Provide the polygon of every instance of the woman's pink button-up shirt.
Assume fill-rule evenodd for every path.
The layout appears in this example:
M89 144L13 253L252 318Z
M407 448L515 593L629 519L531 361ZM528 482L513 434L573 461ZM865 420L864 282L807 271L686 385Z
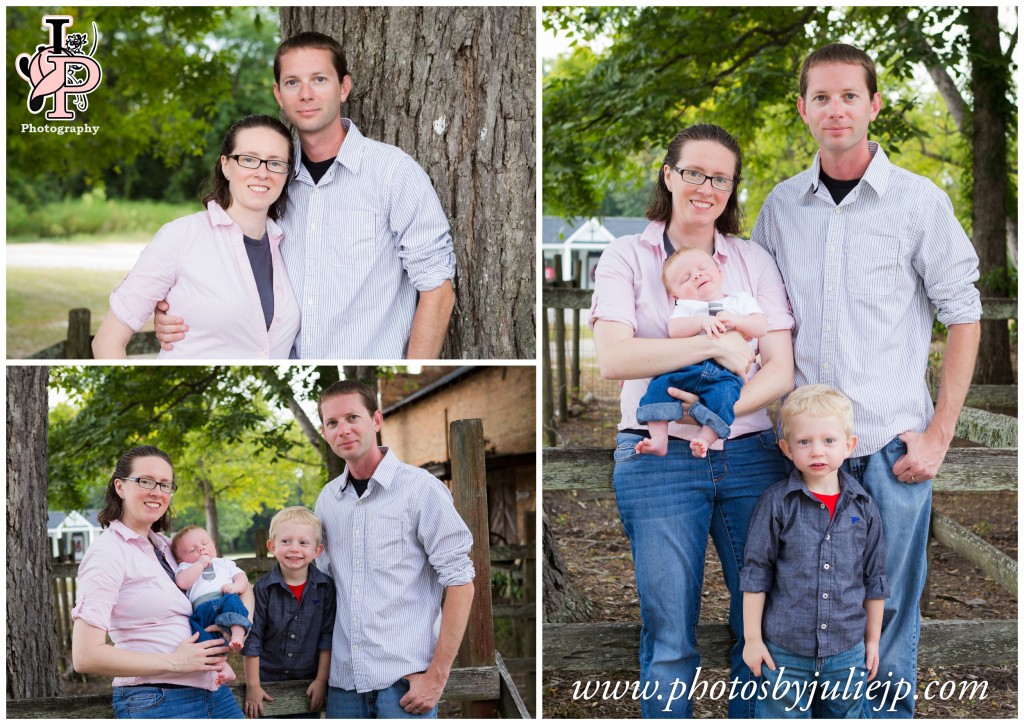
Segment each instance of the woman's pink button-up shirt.
M117 319L137 331L149 320L158 301L167 299L172 314L183 318L189 327L184 340L175 343L172 351L160 351L160 357L187 359L208 358L287 359L300 326L300 312L279 249L284 234L277 224L267 219L267 230L272 254L274 314L271 326L267 329L258 291L245 248L241 229L216 202L210 201L206 211L177 219L163 226L143 251L132 270L110 296L110 309Z
M122 650L150 653L170 653L191 636L189 620L193 608L184 593L179 589L155 556L164 555L171 567L175 565L168 538L153 532L148 540L116 519L90 546L79 567L77 601L71 617L107 632L114 646ZM179 684L216 691L216 671L203 671L190 673L171 673L139 677L116 677L113 686L127 686L151 683Z
M664 222L651 222L642 234L623 237L612 242L602 254L596 273L596 283L590 312L591 327L598 319L630 325L637 338L668 338L667 323L674 309L674 300L662 283L662 271L666 256L663 242ZM716 232L714 257L723 271L722 289L726 294L743 291L754 297L766 316L769 331L793 329L793 319L783 280L772 257L757 244ZM637 407L650 382L650 378L623 381L620 399L621 415L619 430L647 428L636 421ZM731 428L731 437L772 428L765 408L737 418ZM669 422L669 435L692 441L700 427ZM748 380L760 369L755 362L748 373ZM721 441L716 441L714 448L721 448Z

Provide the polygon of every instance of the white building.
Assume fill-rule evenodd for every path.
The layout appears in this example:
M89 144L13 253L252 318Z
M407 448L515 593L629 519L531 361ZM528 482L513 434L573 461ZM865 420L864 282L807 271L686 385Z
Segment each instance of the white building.
M96 517L100 510L90 509L82 513L75 511L67 513L56 511L48 511L48 533L51 543L52 556L56 558L60 554L59 541L64 540L64 554L73 553L73 561L80 561L83 557L85 552L98 535L102 534L102 529Z
M598 260L608 243L621 236L641 233L649 221L642 217L618 217L565 219L553 216L544 216L542 223L542 251L544 263L544 282L555 282L554 255L562 255L562 281L570 281L573 277L574 262L578 259L582 261L583 278L581 288L592 289Z

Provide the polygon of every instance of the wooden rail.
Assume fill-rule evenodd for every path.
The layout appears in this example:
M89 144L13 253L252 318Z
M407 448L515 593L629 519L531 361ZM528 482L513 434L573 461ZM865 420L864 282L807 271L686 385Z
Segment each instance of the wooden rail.
M497 701L500 716L529 719L530 715L512 683L510 674L496 651L493 655L496 665L485 667L472 667L452 669L442 700L467 702L486 701ZM111 694L6 701L7 718L41 719L73 717L77 719L108 719L113 717ZM308 712L309 701L305 694L310 682L302 680L265 683L264 688L274 697L273 701L264 704L265 716L300 715ZM228 685L241 706L244 702L245 692L244 682Z

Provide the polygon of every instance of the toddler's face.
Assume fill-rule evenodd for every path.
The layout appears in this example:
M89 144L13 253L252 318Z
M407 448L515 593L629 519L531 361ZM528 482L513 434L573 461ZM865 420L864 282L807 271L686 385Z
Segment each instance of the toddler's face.
M780 441L780 447L784 454L791 459L804 476L813 478L824 477L839 469L844 461L852 452L856 445L856 436L847 436L843 422L834 416L816 417L802 413L790 417L787 437Z
M187 533L178 540L175 554L179 562L194 563L204 554L214 558L218 555L209 534L205 530L196 529Z
M666 280L674 298L679 299L709 301L721 298L722 273L714 259L702 250L692 250L675 256L666 275Z
M312 525L286 522L277 527L274 538L268 541L268 549L275 557L283 569L293 570L300 570L310 565L324 549L318 542L318 533Z

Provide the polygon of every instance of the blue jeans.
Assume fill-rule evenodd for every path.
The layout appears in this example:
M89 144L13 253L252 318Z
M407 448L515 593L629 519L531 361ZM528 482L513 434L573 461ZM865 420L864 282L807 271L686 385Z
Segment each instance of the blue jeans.
M237 625L243 626L247 631L251 628L252 624L248 617L248 610L237 594L228 594L200 603L188 620L193 633L199 632L199 642L220 638L220 635L206 631L206 627L215 624L228 633L225 639L230 640L230 627Z
M113 692L113 707L115 717L119 719L166 719L175 718L198 719L245 719L240 707L229 687L221 687L214 691L190 687L162 687L158 685L142 685L129 687L114 687Z
M385 689L360 693L330 686L328 690L326 717L330 719L344 718L363 719L437 719L437 704L428 712L418 715L414 715L404 710L399 704L400 700L409 690L409 683L402 679Z
M683 417L682 403L667 393L667 387L674 387L696 394L699 399L687 412L702 425L708 425L722 440L730 436L730 427L735 419L733 407L739 396L743 383L743 379L711 360L685 367L653 378L639 404L637 415L638 423L645 424L651 421L675 421Z
M865 707L864 693L866 688L865 649L863 641L843 652L829 657L817 658L796 654L775 643L766 641L766 645L776 667L775 672L762 665L764 696L756 701L755 716L759 719L811 719L813 701L816 706L814 712L815 717L832 719L863 718Z
M887 551L887 575L890 586L890 595L885 601L879 653L880 662L876 680L891 685L874 690L864 717L911 718L914 712L917 672L917 656L921 622L919 605L926 577L926 556L932 497L932 482L928 481L912 484L900 482L892 475L892 467L896 460L907 453L906 445L895 437L882 449L870 455L847 460L843 466L872 496L880 510Z
M743 661L742 593L739 589L739 574L750 516L762 491L785 476L785 467L773 431L768 430L746 438L725 442L723 450L709 450L706 459L692 457L688 442L670 439L666 457L636 454L634 447L642 437L629 433L618 434L613 481L620 517L631 545L641 612L640 676L643 683L656 683L659 693L641 702L642 717L691 717L693 705L688 696L700 662L696 639L701 600L706 544L710 533L722 563L725 582L731 594L729 625L738 639L731 651L731 677L741 680L736 692L753 676ZM729 702L729 717L752 718L754 701L737 698ZM685 684L685 695L671 702L671 695L679 693Z

